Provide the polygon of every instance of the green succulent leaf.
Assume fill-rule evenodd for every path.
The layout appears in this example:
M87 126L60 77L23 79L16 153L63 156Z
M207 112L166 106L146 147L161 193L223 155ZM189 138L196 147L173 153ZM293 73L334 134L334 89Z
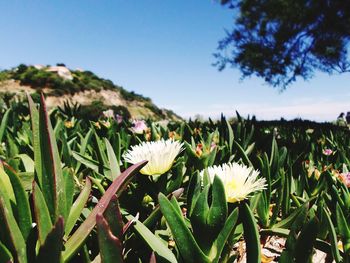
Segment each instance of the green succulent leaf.
M333 223L331 219L330 215L325 207L324 206L323 210L326 220L328 226L330 243L331 243L332 253L333 257L336 262L337 263L341 263L343 259L342 258L339 252L338 246L337 237L336 231Z
M210 227L214 233L213 234L215 235L220 232L220 231L224 225L227 217L228 209L227 203L226 200L225 188L221 179L216 175L214 178L212 186L212 199L208 213L207 218L207 223Z
M51 220L56 223L58 216L63 215L66 219L66 205L63 172L62 174L61 162L56 141L45 103L43 94L41 94L41 101L39 111L37 110L35 105L29 95L28 97L32 122L34 155L36 174L38 179L38 183L41 188L43 195L50 213Z
M46 238L44 243L40 246L39 252L36 261L38 263L43 263L48 262L48 258L52 263L60 263L61 261L61 252L63 247L63 243L64 227L63 217L59 217L57 221L48 234Z
M52 228L52 223L49 210L42 192L41 191L37 183L35 181L33 184L33 199L34 211L35 221L37 225L40 244L44 244L45 241L47 236L50 232Z
M63 175L64 181L65 187L64 185L66 200L66 210L65 214L67 215L66 220L67 221L68 221L68 217L73 203L74 194L74 190L75 186L73 170L69 168L65 167L63 170Z
M121 214L118 200L116 196L113 196L106 210L103 215L106 220L113 235L120 240L122 240L123 230L123 221L122 216Z
M1 239L6 245L6 246L11 252L16 262L21 263L27 263L26 249L26 245L20 229L13 215L11 208L9 207L9 203L5 201L4 197L0 195L0 221L2 228L0 235Z
M10 251L8 250L4 244L0 242L0 263L14 263L13 258Z
M86 178L85 185L78 197L74 202L70 210L70 211L65 228L65 235L68 236L72 230L75 224L79 218L84 207L89 197L91 190L91 182L89 178Z
M205 254L202 251L198 245L189 229L187 227L182 215L179 215L178 211L164 195L161 192L158 197L159 198L159 202L163 215L167 221L172 232L176 243L183 258L186 262L209 262L209 260Z
M242 160L245 165L253 167L253 165L246 153L240 144L235 140L233 140L233 144L234 146L237 150L239 155L242 159Z
M177 262L176 258L169 248L165 245L163 241L152 233L144 224L137 220L132 216L127 214L126 218L130 221L134 221L135 222L133 226L137 234L140 236L162 261L174 263L178 263Z
M298 262L312 262L313 249L319 229L319 222L316 217L313 217L303 228L300 233L296 242L294 254L295 261Z
M17 217L17 221L20 229L25 240L28 238L30 232L32 227L32 223L31 212L28 198L27 194L24 189L20 179L13 169L5 163L4 162L4 166L6 170L6 172L11 182L16 200L16 205L14 209L15 209Z
M214 242L210 250L209 257L212 263L213 262L219 262L220 257L223 250L231 234L234 230L235 229L238 218L238 208L235 208L227 219L218 236Z
M190 217L191 217L193 209L201 191L201 181L200 176L198 170L197 172L193 174L190 180L189 185L187 192L187 212L189 216Z
M0 186L2 193L3 196L10 201L15 204L16 204L16 199L13 187L12 186L10 178L8 174L4 171L3 167L0 166Z
M96 172L97 173L99 173L101 167L105 174L106 173L110 172L110 170L107 166L103 165L97 161L93 160L90 158L73 151L72 153L73 159L74 157L77 161Z
M308 209L308 202L305 202L304 204L295 210L287 217L279 222L275 224L274 224L272 228L290 228L293 223L298 217L300 213L307 213Z
M115 180L113 182L107 190L93 210L91 212L88 217L73 234L65 244L66 249L63 253L63 259L66 263L72 256L76 254L94 227L96 223L96 215L99 213L103 213L107 207L111 199L115 195L120 195L122 191L131 180L134 175L145 165L146 165L147 161L144 161L133 165L126 170Z
M232 152L232 148L234 140L234 134L230 123L228 122L230 121L224 120L226 121L226 125L228 132L228 144L230 152L231 154Z
M249 207L249 205L245 202L244 202L240 204L239 209L239 213L241 221L243 225L244 231L244 238L246 245L246 247L247 263L260 263L261 261L261 253L260 238L256 222L253 214Z
M209 211L208 197L209 193L210 185L206 185L200 194L195 205L192 213L190 217L191 224L193 229L194 236L197 242L205 254L210 250L210 248L213 238L213 236L208 226L208 222L207 222ZM226 204L226 199L225 202Z
M3 140L3 137L5 133L7 125L9 119L9 115L11 111L11 109L8 109L3 116L2 121L1 119L0 130L0 144Z
M17 157L21 159L22 162L25 169L25 173L26 172L34 173L34 162L31 157L30 157L26 154L18 154Z
M111 178L112 180L116 179L120 174L120 169L118 160L111 145L109 141L105 138L105 142L107 150L108 159L109 163Z
M143 221L143 223L146 227L151 228L155 225L157 221L161 216L162 215L161 212L159 204L153 209L153 210L151 214ZM177 199L183 194L184 190L185 189L181 188L176 190L167 196L169 198L167 199L171 199L173 197Z
M342 210L338 203L336 206L336 216L339 233L342 239L343 243L344 251L345 255L349 255L350 251L350 230L348 224L348 219L347 221ZM349 258L347 259L350 259L350 256L348 256Z
M89 130L83 139L80 147L80 151L79 152L80 156L84 156L89 142L90 142L93 133L93 129L89 129ZM82 162L77 162L75 169L75 173L77 173L78 172Z
M112 263L124 262L123 259L122 252L123 248L122 247L122 243L117 237L113 235L110 227L107 221L103 216L102 214L97 214L96 217L97 230L98 234L98 239L100 251L101 262L108 263Z

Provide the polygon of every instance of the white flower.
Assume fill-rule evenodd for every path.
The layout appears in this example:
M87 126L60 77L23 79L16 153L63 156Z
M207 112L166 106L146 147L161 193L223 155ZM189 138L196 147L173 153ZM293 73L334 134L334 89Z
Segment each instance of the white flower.
M266 134L270 134L271 133L269 129L265 129L264 132Z
M310 128L306 130L307 135L308 134L312 134L314 131L315 130Z
M134 164L144 160L148 161L147 165L143 167L140 171L142 174L149 175L160 175L166 172L171 168L174 161L176 157L182 150L182 143L170 139L166 140L163 139L159 141L147 142L142 142L141 144L131 147L131 150L127 151L124 155L124 159L128 162Z
M208 167L207 170L210 179L212 183L216 174L222 181L224 185L227 201L231 203L238 202L248 198L253 193L265 189L266 183L266 178L258 178L259 174L259 171L247 166L236 163L228 163L220 166L216 166ZM203 178L204 170L200 174Z
M111 109L104 111L103 112L104 117L109 118L114 118L114 111Z

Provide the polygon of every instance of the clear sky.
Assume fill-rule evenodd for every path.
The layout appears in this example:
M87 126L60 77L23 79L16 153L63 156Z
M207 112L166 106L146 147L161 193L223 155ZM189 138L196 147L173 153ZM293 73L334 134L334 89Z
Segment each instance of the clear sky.
M32 64L54 64L61 62L73 69L80 68L93 71L101 77L109 79L128 90L132 90L149 97L159 106L171 109L185 118L199 114L205 117L218 117L222 111L226 116L233 116L236 109L243 115L254 114L260 119L278 119L282 117L289 119L300 117L319 121L336 119L340 112L350 110L350 74L328 76L318 73L311 81L300 80L282 93L275 89L264 84L262 80L254 78L241 81L238 69L227 69L220 73L211 64L215 61L212 55L216 49L218 41L225 35L224 30L232 28L233 18L232 11L222 7L215 0L100 0L42 0L30 1L6 0L0 2L0 68L4 69L16 66L21 63Z

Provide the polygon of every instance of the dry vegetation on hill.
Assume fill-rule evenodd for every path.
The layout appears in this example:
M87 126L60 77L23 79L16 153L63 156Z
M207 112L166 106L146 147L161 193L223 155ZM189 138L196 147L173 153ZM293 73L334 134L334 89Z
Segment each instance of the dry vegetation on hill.
M112 81L100 78L90 71L76 70L70 70L63 63L56 66L43 66L39 65L33 66L20 65L13 69L0 72L0 92L3 98L23 97L25 92L34 93L44 92L47 98L48 107L63 106L64 102L77 103L89 112L94 112L99 115L105 110L113 108L116 113L123 114L136 119L145 119L150 118L156 120L168 119L173 120L182 119L171 111L159 108L148 98L134 92L130 92L119 86L115 85Z

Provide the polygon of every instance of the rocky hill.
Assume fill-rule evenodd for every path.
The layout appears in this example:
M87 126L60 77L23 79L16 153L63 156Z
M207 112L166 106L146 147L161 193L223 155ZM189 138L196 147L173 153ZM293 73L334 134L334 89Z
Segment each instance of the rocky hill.
M9 70L0 71L0 97L4 98L23 97L27 91L35 96L42 92L45 94L48 107L62 106L68 102L72 105L76 103L80 105L82 109L97 116L106 110L113 109L114 113L126 116L135 119L172 120L177 120L182 119L170 110L158 108L151 99L135 93L130 92L108 80L96 76L93 72L80 69L72 70L68 68L63 64L58 64L54 66L33 65L29 66L21 64L17 67Z

